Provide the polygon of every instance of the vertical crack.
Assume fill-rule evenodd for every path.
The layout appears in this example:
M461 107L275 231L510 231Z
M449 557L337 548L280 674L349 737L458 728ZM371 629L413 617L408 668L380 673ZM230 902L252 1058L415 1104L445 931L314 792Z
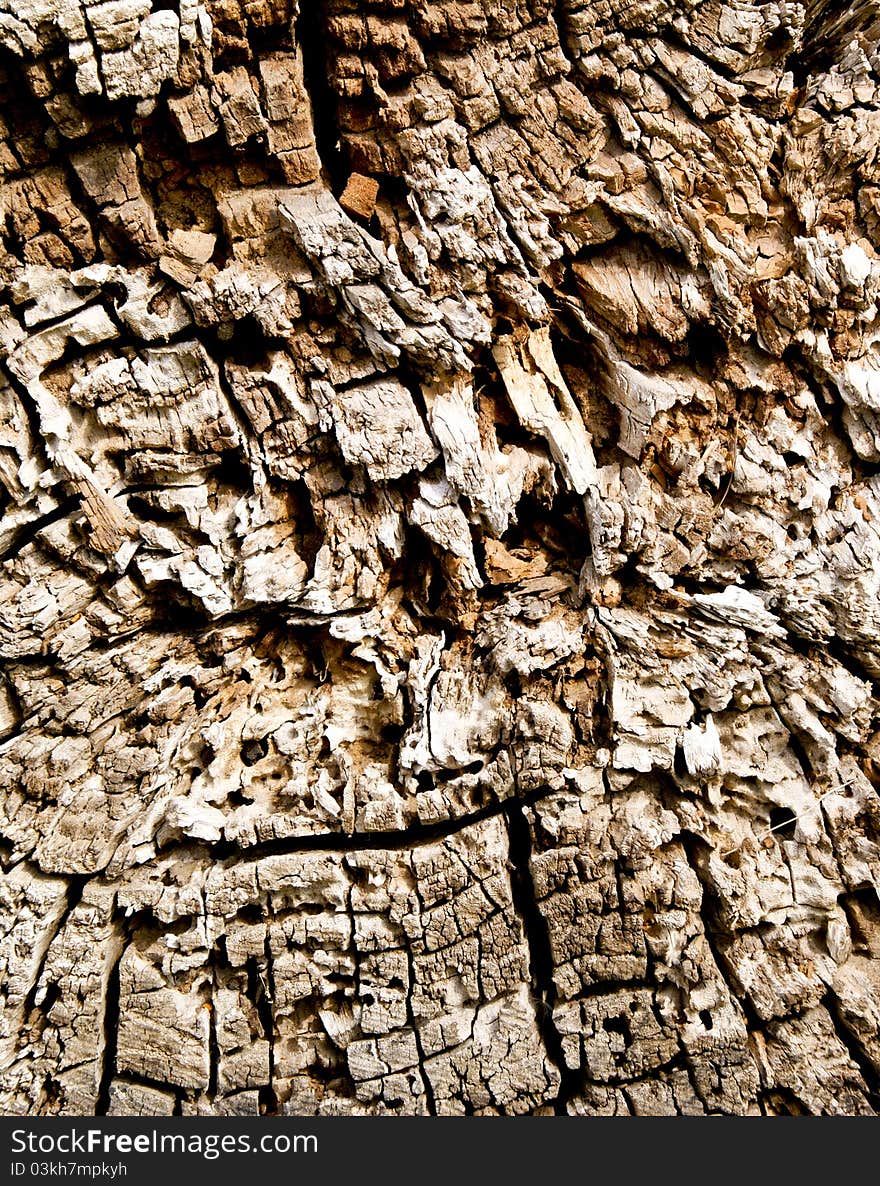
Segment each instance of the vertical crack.
M116 927L115 941L109 939L107 947L107 961L109 969L105 980L102 1041L98 1054L100 1070L95 1108L95 1116L107 1115L110 1103L110 1091L117 1067L118 1034L120 1019L120 970L121 960L127 946L127 940L130 934L131 922Z
M259 1104L261 1115L278 1115L278 1098L274 1087L275 1071L275 1031L274 1008L275 989L274 968L271 946L271 936L267 925L264 943L264 952L265 962L262 971L257 971L259 983L254 986L253 997L264 1035L268 1043L269 1077L268 1085L259 1090Z
M438 1115L433 1088L426 1067L427 1058L422 1042L420 1033L415 1021L412 1005L412 989L416 982L413 955L408 943L405 948L408 964L409 988L406 999L407 1019L413 1031L416 1048L419 1059L419 1069L425 1090L427 1108L429 1115L434 1116Z
M567 1066L563 1050L561 1036L553 1020L553 1010L557 997L553 974L553 959L548 924L539 906L531 873L532 841L528 817L525 808L517 803L510 803L504 811L507 827L512 868L511 879L514 905L521 920L529 952L529 967L537 1027L548 1056L560 1074L560 1088L554 1103L556 1115L567 1115L567 1104L581 1089L581 1075Z
M209 1054L209 1078L207 1090L208 1098L212 1101L216 1099L218 1092L220 1052L217 1028L216 992L217 986L217 966L212 954L211 963L210 998L208 1002L209 1034L208 1038Z
M319 0L300 0L300 8L295 27L295 39L301 55L304 82L310 101L316 150L321 161L326 180L335 193L341 192L347 179L347 166L341 146L338 118L338 96L331 83L328 47L329 34Z
M681 1065L695 1098L699 1101L708 1116L713 1113L713 1108L698 1085L693 1061L679 1033L677 1038L681 1059Z

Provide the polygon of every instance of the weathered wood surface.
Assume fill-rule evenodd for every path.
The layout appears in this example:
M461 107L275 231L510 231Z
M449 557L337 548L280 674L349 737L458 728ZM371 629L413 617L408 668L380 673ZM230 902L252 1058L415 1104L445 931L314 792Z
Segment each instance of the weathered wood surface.
M880 1105L880 729L874 683L880 675L880 5L874 0L464 2L308 0L1 0L2 185L0 711L2 1109L12 1113L867 1114Z

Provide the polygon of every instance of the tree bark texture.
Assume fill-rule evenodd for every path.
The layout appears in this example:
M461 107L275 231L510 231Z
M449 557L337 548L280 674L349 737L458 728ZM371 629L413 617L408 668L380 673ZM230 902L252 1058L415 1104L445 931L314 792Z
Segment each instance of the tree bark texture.
M880 1104L880 737L875 682L880 674L880 4L875 0L557 0L1 0L0 472L6 501L0 528L0 826L3 866L0 962L2 1108L14 1114L871 1114Z

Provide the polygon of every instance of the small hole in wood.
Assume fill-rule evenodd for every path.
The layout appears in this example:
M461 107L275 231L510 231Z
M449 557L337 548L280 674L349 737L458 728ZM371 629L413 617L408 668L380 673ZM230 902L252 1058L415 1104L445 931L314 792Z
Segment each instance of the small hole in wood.
M794 835L796 823L796 818L794 813L790 809L783 807L772 808L770 815L770 827L773 832L785 838L790 838Z

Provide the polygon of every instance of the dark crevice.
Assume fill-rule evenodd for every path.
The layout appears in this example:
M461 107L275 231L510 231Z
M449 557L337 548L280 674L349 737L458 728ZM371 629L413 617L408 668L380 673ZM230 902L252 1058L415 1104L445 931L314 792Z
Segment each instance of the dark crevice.
M661 28L652 28L648 26L628 25L625 30L627 39L633 41L637 39L650 42L660 37L668 45L690 56L696 57L711 71L727 81L736 81L736 70L727 63L713 56L708 52L700 49L694 42L678 31L670 24L666 24Z
M775 807L770 810L770 831L776 833L787 840L794 837L796 829L796 815L791 809L784 807Z
M504 812L508 833L512 868L511 879L513 902L522 923L529 952L529 966L537 1026L549 1059L555 1064L560 1076L560 1086L554 1105L556 1115L566 1115L568 1102L581 1091L582 1075L567 1066L562 1045L562 1039L553 1019L553 1008L558 997L553 976L554 963L548 923L540 909L531 872L532 842L530 825L524 807L515 803L507 806Z
M401 556L389 564L389 581L392 586L402 586L407 592L402 604L420 623L424 631L444 632L450 639L460 627L443 614L442 601L445 588L440 562L428 539L421 530L405 522L404 526L405 540Z
M787 631L787 646L796 654L804 658L813 667L824 658L837 662L853 677L868 684L873 694L880 672L880 663L876 654L872 654L864 640L859 640L857 644L861 654L853 654L848 643L835 635L811 637L804 633L802 624L798 621L791 622L784 605L778 606L771 602L770 607L776 611ZM754 646L756 656L772 664L779 653L758 643ZM702 591L695 585L693 591Z
M95 1116L107 1115L111 1100L111 1085L116 1073L119 1024L120 1026L120 967L122 958L127 946L127 940L133 932L138 921L137 914L123 924L118 950L108 977L103 1010L103 1044L101 1056L101 1073L95 1108Z
M297 553L306 565L308 572L313 575L315 561L325 538L316 521L308 489L302 478L286 485L288 504L292 506L292 517L297 533Z
M787 59L786 66L793 74L796 87L803 88L813 76L827 74L840 59L847 46L860 35L875 43L880 32L880 15L871 4L854 4L849 0L813 0L806 5L805 36L801 48Z
M35 973L31 987L23 1002L23 1016L25 1020L36 1005L36 997L51 946L64 928L71 914L80 901L88 878L84 875L76 875L71 877L68 885L66 901L61 914L46 945L45 950ZM48 1012L52 1004L47 1002L51 985L47 991L47 998L40 1007L44 1012Z
M852 654L848 644L837 635L821 640L826 653L847 670L849 674L860 680L867 682L873 693L878 679L878 661L877 657L866 652L864 642L860 640L857 644L861 654ZM876 668L872 671L868 664L872 662Z
M765 687L778 717L789 733L788 745L798 762L808 785L812 786L816 779L821 777L823 772L820 766L817 770L815 763L811 759L803 739L803 735L798 731L794 722L790 722L789 715L780 703L772 688L772 681L765 679Z
M167 510L157 503L151 502L148 497L144 497L139 494L128 495L127 503L129 512L143 521L162 524L167 523L175 524L180 523L186 525L184 512Z
M8 874L17 865L26 858L20 856L14 860L13 855L16 846L15 843L6 836L0 833L0 869L4 874ZM0 741L5 740L5 737L0 737Z
M845 419L846 404L835 391L833 385L817 376L814 364L806 354L803 345L794 341L782 352L781 361L789 367L796 378L806 386L815 400L817 409L827 425L829 430L840 444L841 453L846 459L841 466L841 471L844 475L848 467L852 473L850 486L869 479L878 472L877 463L862 458L853 450L851 435Z
M569 23L566 0L553 0L550 11L551 20L555 25L560 46L567 62L571 65L579 55L569 47Z
M703 839L684 829L678 836L689 864L699 882L702 893L700 912L705 938L718 972L728 989L733 1004L741 1008L748 1031L762 1031L764 1024L742 987L731 977L731 973L720 947L719 937L724 933L717 920L721 902L702 870L701 848L708 855L711 846Z
M709 1115L712 1111L711 1104L707 1099L699 1084L694 1063L679 1034L678 1039L681 1056L681 1066L687 1078L694 1096L700 1103ZM658 1017L658 1023L662 1024L662 1019ZM707 1029L712 1028L710 1023Z
M416 407L419 418L423 424L428 426L432 423L425 397L421 379L412 361L402 355L397 362L394 374L399 381L408 391Z
M234 333L228 337L223 336L219 327L198 327L198 340L219 367L225 370L223 364L227 362L249 369L268 368L270 354L284 352L287 345L286 339L267 334L255 313L248 313L236 320ZM180 334L193 338L193 327L188 326Z
M344 188L348 174L347 162L341 148L338 115L339 98L331 83L331 72L328 49L329 35L323 7L317 0L301 0L299 15L295 27L295 40L301 51L305 86L310 97L316 148L331 189L338 195Z
M873 1109L880 1112L880 1074L869 1058L855 1034L846 1023L842 1016L839 1002L833 992L829 991L823 998L822 1003L829 1015L836 1034L857 1067L865 1085L865 1093Z
M265 1038L268 1043L269 1083L259 1090L259 1108L262 1115L277 1115L279 1110L278 1098L274 1087L275 1073L275 1034L274 1001L276 991L270 934L267 929L264 945L265 958L263 971L259 974L259 986L254 986L255 995L253 997Z
M774 1115L793 1116L804 1116L810 1114L798 1096L787 1087L775 1086L771 1089L765 1090L760 1093L759 1102L765 1111L769 1106Z
M166 1081L159 1080L144 1074L127 1070L120 1075L115 1077L114 1081L122 1086L129 1085L147 1088L167 1094L174 1089L174 1085ZM176 1095L175 1102L175 1107L179 1101ZM180 1114L178 1111L173 1114Z
M210 985L210 997L208 1005L209 1032L208 1036L209 1076L207 1091L208 1098L213 1101L218 1096L219 1082L219 1067L221 1055L218 1038L216 1009L217 969L215 960L217 949L215 946L210 963L211 980Z
M506 813L507 806L496 801L472 813L430 825L416 824L408 828L383 832L346 834L342 832L324 832L312 835L269 839L245 849L230 841L204 842L187 839L187 846L201 846L207 848L214 862L252 863L273 856L318 851L344 853L363 851L400 850L444 839L486 820ZM555 793L545 787L519 796L522 804L531 805ZM169 845L159 851L166 853L175 845Z

